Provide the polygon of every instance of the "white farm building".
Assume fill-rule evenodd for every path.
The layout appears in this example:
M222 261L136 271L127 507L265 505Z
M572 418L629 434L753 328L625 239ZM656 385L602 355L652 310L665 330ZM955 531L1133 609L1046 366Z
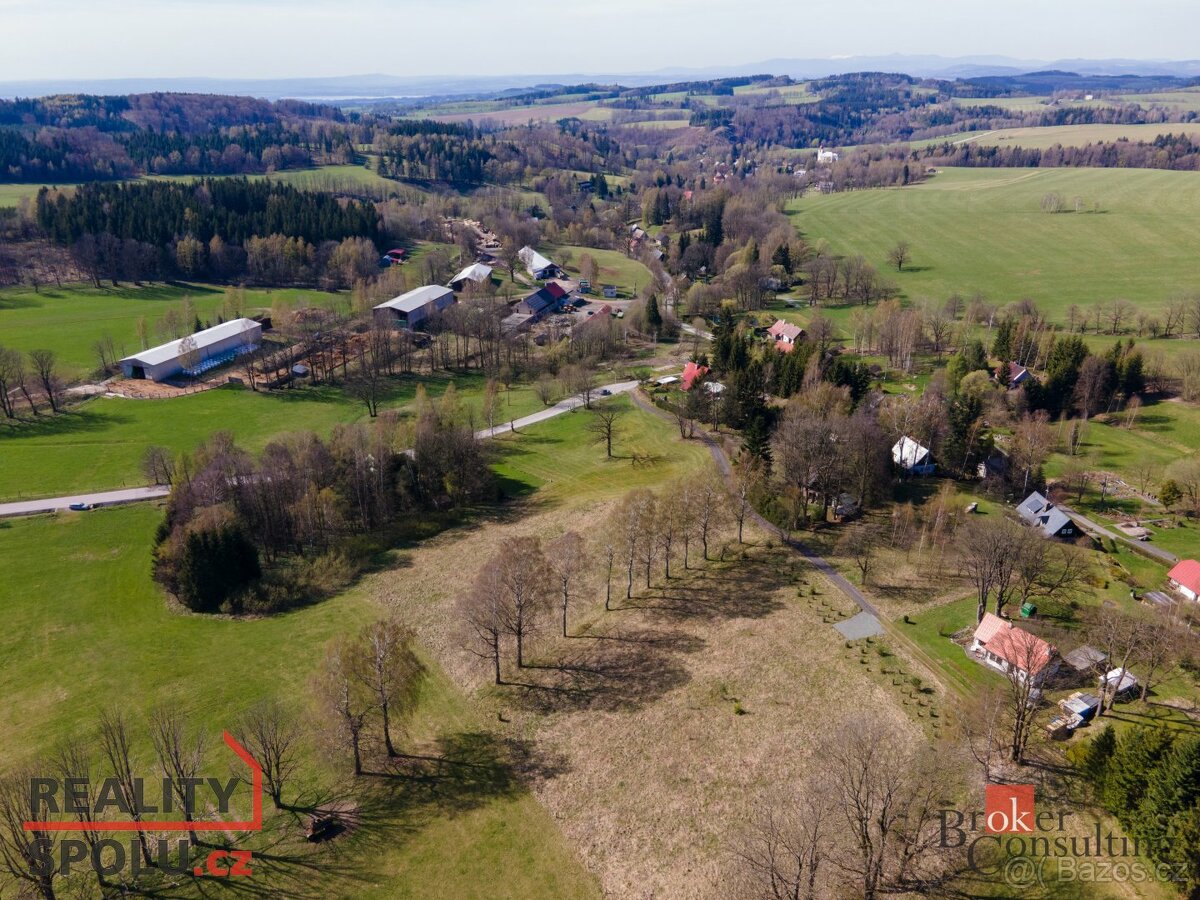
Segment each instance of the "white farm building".
M238 356L256 349L261 340L262 324L246 318L238 318L198 332L192 335L145 350L119 361L125 377L133 379L144 379L159 382L185 372L189 375L198 375Z
M445 309L457 301L452 288L433 285L428 285L410 291L374 307L374 315L376 322L398 328L414 329L426 319Z

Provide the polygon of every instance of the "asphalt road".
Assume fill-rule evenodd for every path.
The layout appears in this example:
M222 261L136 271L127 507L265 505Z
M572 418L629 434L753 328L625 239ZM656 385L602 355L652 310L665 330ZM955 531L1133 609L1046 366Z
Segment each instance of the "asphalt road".
M160 499L170 493L167 486L152 485L111 491L6 503L0 503L0 517L7 517L52 512L68 508L72 504L83 503L99 506L104 506ZM476 432L476 438L483 440L539 423L584 406L586 401L580 396L573 396L545 409L507 423ZM608 391L610 396L632 392L637 386L636 380L603 385L594 391L591 398L593 403L604 398L603 391Z
M476 437L481 440L485 440L542 422L585 405L584 399L580 396L574 396L558 402L553 406L510 422L476 432ZM610 395L624 394L635 390L639 384L635 380L601 386L592 392L591 399L593 403L604 399L603 391L608 391Z
M83 503L95 506L105 506L159 499L169 494L169 487L160 485L152 485L125 489L35 500L0 503L0 517L6 517L50 512L68 508L71 504Z

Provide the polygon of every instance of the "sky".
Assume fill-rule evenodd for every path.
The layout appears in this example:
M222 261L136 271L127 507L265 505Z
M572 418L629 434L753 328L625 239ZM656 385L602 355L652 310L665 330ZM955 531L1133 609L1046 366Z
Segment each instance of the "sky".
M379 73L399 76L645 72L663 68L735 65L776 58L827 57L896 53L953 56L997 54L1027 59L1091 58L1192 59L1200 54L1193 37L1200 32L1200 4L1193 0L960 0L947 4L922 5L903 0L440 0L5 0L0 0L0 80L190 76L271 78Z

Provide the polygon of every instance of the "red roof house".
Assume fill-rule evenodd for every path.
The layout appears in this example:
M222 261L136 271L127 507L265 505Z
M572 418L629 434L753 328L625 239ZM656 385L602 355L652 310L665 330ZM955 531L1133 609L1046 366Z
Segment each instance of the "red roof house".
M1031 676L1039 680L1050 674L1057 667L1052 664L1056 655L1056 649L1047 642L1009 621L991 613L986 613L975 631L971 650L980 660L1006 674L1015 673L1022 681Z
M768 330L768 334L775 339L775 347L782 352L791 352L795 343L805 335L804 329L783 320L777 320Z
M1191 559L1178 562L1168 573L1169 585L1190 600L1195 601L1200 599L1200 562Z
M544 286L543 291L550 295L555 300L560 300L566 297L569 293L557 282L551 281Z
M706 366L700 366L693 362L689 361L685 366L682 376L682 390L689 390L696 381L703 378L710 369Z

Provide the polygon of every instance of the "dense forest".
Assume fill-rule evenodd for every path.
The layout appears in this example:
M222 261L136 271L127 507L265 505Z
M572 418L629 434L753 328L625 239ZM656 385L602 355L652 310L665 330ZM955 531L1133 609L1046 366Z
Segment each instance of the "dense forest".
M198 174L245 174L326 162L352 162L355 132L338 109L294 101L270 102L251 98L180 94L147 94L116 97L73 95L26 100L0 101L0 182L34 182L53 183L119 179L147 173Z

